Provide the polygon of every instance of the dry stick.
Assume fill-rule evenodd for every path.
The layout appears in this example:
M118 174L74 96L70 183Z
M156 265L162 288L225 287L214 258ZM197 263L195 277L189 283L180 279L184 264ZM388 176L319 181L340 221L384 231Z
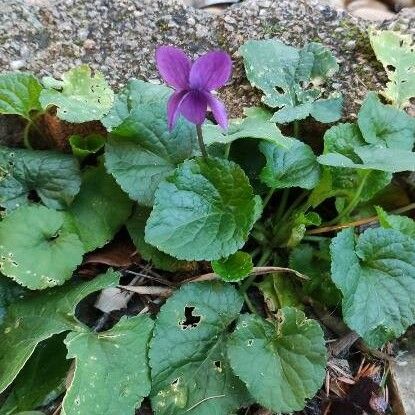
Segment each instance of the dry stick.
M306 235L315 235L339 230L351 227L378 222L379 220L378 216L373 216L361 219L356 221L338 225L328 226L310 230L306 232ZM407 212L411 210L415 209L415 202L408 205L392 211L389 213L395 214L399 214Z
M274 267L268 266L270 267L254 267L250 275L257 275L255 276L270 274L268 273L280 272L291 273L302 279L306 280L310 279L307 276L297 271L290 268L280 267ZM213 273L208 273L197 277L188 279L183 281L182 283L194 282L205 281L215 280L215 279L219 278L217 274Z
M117 287L124 290L141 295L162 296L167 297L171 294L173 290L169 288L158 286L128 286L118 285Z

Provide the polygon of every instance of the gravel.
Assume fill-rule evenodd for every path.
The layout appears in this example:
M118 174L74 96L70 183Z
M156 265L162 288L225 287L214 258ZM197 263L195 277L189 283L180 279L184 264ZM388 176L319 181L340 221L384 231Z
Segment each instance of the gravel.
M376 61L368 41L367 23L350 16L343 11L334 9L315 0L248 0L227 9L224 13L217 15L185 6L179 0L116 0L0 0L0 70L29 70L40 76L47 75L58 77L65 71L75 65L86 63L104 72L111 84L118 89L130 78L134 77L155 82L159 79L154 64L154 50L158 44L172 44L181 46L194 56L213 48L222 48L228 50L235 60L235 70L232 83L221 93L233 116L240 115L242 107L258 103L260 95L247 84L237 50L244 41L251 38L261 39L275 36L292 45L301 46L308 41L319 41L331 48L342 67L332 88L345 93L348 116L352 116L367 90L377 90L385 80L383 69ZM384 28L395 28L415 35L415 15L407 11L398 15L396 20L377 24Z

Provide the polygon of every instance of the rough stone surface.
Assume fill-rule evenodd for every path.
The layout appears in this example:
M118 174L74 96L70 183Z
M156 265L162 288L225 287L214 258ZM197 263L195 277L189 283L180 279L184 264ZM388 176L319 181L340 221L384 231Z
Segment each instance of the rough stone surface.
M173 44L183 47L193 56L213 48L223 48L231 52L236 62L233 80L222 94L233 116L240 115L243 106L258 102L259 96L245 81L242 65L237 53L239 46L249 38L263 39L275 36L294 46L300 46L309 41L319 41L330 47L336 55L341 66L341 70L331 88L341 90L345 95L350 118L368 89L378 89L380 83L384 83L384 72L375 59L369 44L367 34L368 23L349 16L346 12L334 9L315 0L248 0L227 9L224 13L217 15L185 6L178 0L121 0L115 1L97 0L0 0L0 70L28 70L40 75L60 76L67 69L81 63L89 63L92 67L103 71L114 87L121 87L129 77L135 77L153 81L158 79L154 63L154 51L156 46L162 44ZM397 19L379 24L383 28L395 28L415 35L415 15L408 11L399 15Z

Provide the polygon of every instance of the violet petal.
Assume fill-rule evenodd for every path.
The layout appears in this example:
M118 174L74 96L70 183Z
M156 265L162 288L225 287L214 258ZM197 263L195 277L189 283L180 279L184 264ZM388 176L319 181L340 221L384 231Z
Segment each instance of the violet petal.
M217 123L219 124L221 128L226 129L228 128L228 118L226 108L222 101L221 101L211 94L209 93L205 93L206 98L209 106Z
M173 93L170 97L167 104L167 108L168 128L170 132L173 129L175 125L180 112L179 111L179 107L180 103L184 97L187 93L187 91L180 91Z
M161 46L156 51L156 57L157 67L164 81L171 86L178 89L184 89L188 88L191 65L191 61L182 49L170 46Z
M189 121L197 125L202 124L206 117L207 105L207 100L205 94L201 92L196 90L192 90L186 94L179 105L179 112Z
M202 89L210 91L218 88L224 85L230 78L232 70L232 61L230 57L226 52L218 51L212 51L198 58L191 67L189 79L191 88Z

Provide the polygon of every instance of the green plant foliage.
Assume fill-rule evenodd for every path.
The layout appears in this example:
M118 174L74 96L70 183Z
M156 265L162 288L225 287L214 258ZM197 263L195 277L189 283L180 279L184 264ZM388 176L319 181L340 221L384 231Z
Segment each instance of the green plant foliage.
M249 391L258 403L276 412L290 412L303 409L305 405L305 400L313 396L322 385L325 375L325 368L327 359L323 332L318 323L312 320L308 320L301 311L294 308L285 307L280 311L277 322L266 321L255 315L243 315L239 318L235 331L231 336L228 345L228 354L232 368L240 379L244 381ZM253 361L256 367L253 371Z
M269 275L261 282L257 284L263 295L266 304L269 311L276 313L281 309L285 307L293 307L302 308L301 295L301 290L296 282L286 274L275 273Z
M288 148L290 144L290 140L283 136L281 132L274 122L269 121L272 117L272 113L260 107L253 107L244 109L245 118L241 119L235 119L231 120L228 130L225 131L218 126L208 123L203 126L203 131L204 141L207 146L214 144L229 144L238 139L243 138L249 138L260 139L279 146Z
M366 231L359 237L355 237L353 229L347 229L338 234L333 240L331 245L332 265L332 279L342 293L343 297L342 307L343 311L343 317L347 324L360 335L369 346L378 347L402 334L409 326L415 322L415 311L412 303L415 292L415 239L408 236L394 229L370 229Z
M295 139L287 138L290 144L286 149L275 145L263 142L259 148L266 158L267 162L261 173L261 180L268 186L275 189L278 188L297 187L296 186L306 189L312 189L318 183L320 176L320 167L312 150L309 146Z
M333 127L325 134L325 153L317 159L322 164L337 167L370 170L378 170L391 173L410 170L415 170L415 155L412 151L415 139L415 120L406 113L391 106L382 104L376 94L370 92L358 113L358 127L351 124L346 124Z
M395 229L406 235L411 236L409 237L415 238L415 221L409 217L397 215L389 214L383 210L380 206L375 206L376 210L379 220L381 226L386 229L390 228Z
M293 249L290 255L289 262L289 267L307 276L309 279L302 282L303 287L302 292L306 295L311 297L323 304L336 307L341 303L341 294L331 279L331 260L329 248L329 239L319 243L317 249L309 244L302 244Z
M42 289L62 284L71 277L74 270L81 263L84 250L83 246L77 235L63 227L65 217L63 213L38 205L32 205L19 208L8 215L0 223L0 272L22 285L31 289Z
M81 284L76 284L50 289L33 295L13 304L9 309L6 319L1 327L2 337L0 344L0 392L4 391L7 386L14 380L34 351L38 344L54 335L70 330L84 330L83 326L78 321L74 315L76 305L85 297L91 293L110 286L114 286L118 283L119 273L108 272L92 280Z
M138 206L135 210L133 214L126 223L127 229L133 242L137 249L140 256L147 261L151 262L154 266L156 268L163 270L172 272L183 271L190 271L194 269L195 262L191 263L186 261L182 261L160 251L155 247L145 242L145 226L152 209L146 207Z
M14 302L19 299L25 298L26 291L23 287L8 278L4 276L0 272L0 325L2 324L4 319L6 315L6 309Z
M0 206L10 210L29 203L29 197L31 192L35 191L37 195L46 206L55 209L64 209L68 207L79 190L81 181L79 166L76 160L71 156L50 151L34 151L19 149L12 149L0 146Z
M179 259L194 260L214 260L231 255L243 246L254 223L258 217L259 205L258 198L254 196L253 191L246 176L238 165L227 160L198 158L193 160L188 160L178 167L174 174L161 183L156 192L155 199L155 204L146 226L145 235L146 242Z
M294 214L292 223L291 232L290 236L287 242L287 247L294 247L298 245L304 237L306 232L307 226L319 226L321 223L321 218L317 213L313 212L303 213L305 212L298 212Z
M69 137L69 143L71 147L73 154L81 160L90 155L96 153L101 150L104 146L106 140L103 136L96 134L91 134L84 137L79 135L73 135Z
M14 414L18 411L23 411L46 405L61 395L65 390L65 379L70 366L70 360L66 360L66 349L62 341L64 337L60 334L42 342L37 346L35 351L17 377L13 384L10 392L0 410L0 415L10 415Z
M25 73L16 72L14 73L5 73L0 75L0 114L12 114L19 115L27 119L30 119L32 111L42 110L39 101L39 96L42 90L42 87L37 79L33 75Z
M154 199L154 194L160 182L172 173L180 163L197 153L196 131L194 126L181 118L176 127L170 134L167 129L166 108L165 100L157 103L138 105L133 109L128 117L117 127L113 130L106 146L105 163L108 172L112 174L123 190L133 199L146 206L152 206Z
M240 380L232 373L226 352L227 331L230 324L238 317L243 301L237 291L229 284L205 282L186 284L168 300L161 310L156 321L153 339L150 346L149 356L152 373L152 388L151 395L152 407L156 415L161 414L177 415L192 411L193 415L230 414L251 401L249 394Z
M372 31L370 34L370 41L377 58L383 65L388 76L389 80L382 94L395 105L399 108L404 108L410 105L410 99L415 97L415 54L413 40L413 36L391 31L379 31L381 32Z
M84 246L85 251L91 251L104 245L112 239L116 233L127 220L131 213L133 203L117 184L111 175L107 174L103 166L90 168L84 172L81 189L68 211L69 229L77 233Z
M108 114L101 120L103 124L109 132L120 125L125 119L127 119L132 111L139 106L145 104L150 105L165 102L171 93L171 89L163 85L154 84L135 79L130 79L125 88L120 91L116 96L112 107Z
M93 75L88 65L82 65L70 70L62 75L62 81L49 78L45 78L43 82L46 88L41 93L39 99L43 109L45 110L51 106L57 106L57 116L62 120L75 123L79 123L102 119L111 109L114 99L114 94L101 73L96 71Z
M86 329L76 332L70 332L65 341L68 351L68 358L75 358L76 365L73 379L63 402L63 410L66 415L100 415L104 413L110 415L128 414L133 415L145 396L150 393L150 378L147 360L147 350L154 322L147 316L139 315L129 318L124 317L110 330L98 333L94 333Z
M275 39L267 40L248 40L239 50L244 59L245 68L247 76L252 85L264 91L263 103L273 108L281 108L274 114L272 121L279 123L286 123L306 118L310 115L318 121L327 123L336 121L341 117L342 105L342 99L339 95L323 99L321 90L319 86L324 83L339 69L334 57L329 50L317 43L311 43L298 50Z
M253 265L252 258L247 252L238 251L226 258L223 258L219 260L212 261L212 268L215 273L220 276L223 280L228 281L239 281L243 279L249 275L253 269Z

